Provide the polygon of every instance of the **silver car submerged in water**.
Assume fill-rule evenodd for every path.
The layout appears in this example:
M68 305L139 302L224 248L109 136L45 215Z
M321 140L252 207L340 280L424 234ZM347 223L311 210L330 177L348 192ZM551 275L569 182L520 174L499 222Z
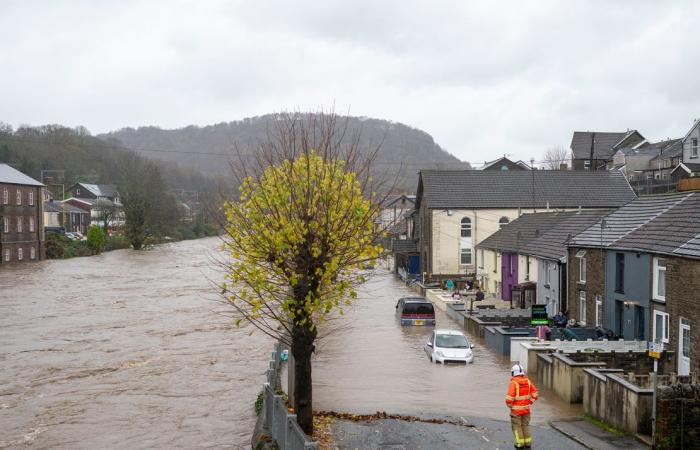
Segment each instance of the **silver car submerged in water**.
M463 333L457 330L434 330L424 348L426 353L431 361L437 363L472 363L474 358L472 349L474 347Z

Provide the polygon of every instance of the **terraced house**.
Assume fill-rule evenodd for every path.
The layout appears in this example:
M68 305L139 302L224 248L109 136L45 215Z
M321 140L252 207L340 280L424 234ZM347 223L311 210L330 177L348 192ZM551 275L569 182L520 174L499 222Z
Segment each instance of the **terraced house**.
M574 171L530 170L526 171L424 170L420 172L416 198L416 211L408 228L412 230L411 237L416 240L422 279L435 280L476 275L478 267L483 266L484 256L476 252L477 245L507 224L525 213L559 210L604 209L619 207L637 197L622 173L606 171ZM498 290L501 279L489 277L483 284L490 290Z
M34 261L43 259L44 249L43 243L44 238L42 204L43 200L42 190L43 184L6 164L0 164L0 265L12 263Z
M626 339L652 340L666 344L669 349L676 352L678 374L685 375L700 368L700 343L690 330L700 325L700 201L700 192L682 192L674 194L640 197L607 216L573 238L569 245L569 304L571 317L589 324L600 324Z

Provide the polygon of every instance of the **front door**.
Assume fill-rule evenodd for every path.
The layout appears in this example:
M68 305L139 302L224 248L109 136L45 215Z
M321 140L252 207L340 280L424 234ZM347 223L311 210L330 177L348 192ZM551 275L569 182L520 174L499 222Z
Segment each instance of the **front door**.
M678 371L678 376L685 376L689 375L690 369L690 323L687 319L681 318L680 321L679 328Z
M506 301L510 301L512 298L512 287L517 284L518 274L518 255L510 253L502 253L502 259L501 257L502 265L501 269L502 279L502 291L501 298Z

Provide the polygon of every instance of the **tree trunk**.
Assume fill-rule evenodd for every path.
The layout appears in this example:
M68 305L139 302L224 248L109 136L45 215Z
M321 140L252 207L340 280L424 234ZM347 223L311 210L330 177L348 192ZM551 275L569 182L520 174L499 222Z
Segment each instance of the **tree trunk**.
M313 432L312 378L311 359L312 354L315 348L313 344L316 337L317 331L309 328L311 324L306 324L305 326L295 325L292 330L292 344L291 348L294 358L294 407L297 418L297 422L303 431L310 436Z

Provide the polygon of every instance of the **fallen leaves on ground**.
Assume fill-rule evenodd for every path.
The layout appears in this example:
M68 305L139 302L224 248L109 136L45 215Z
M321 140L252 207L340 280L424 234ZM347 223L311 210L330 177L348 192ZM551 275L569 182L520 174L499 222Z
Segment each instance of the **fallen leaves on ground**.
M314 417L325 417L356 422L368 422L385 419L392 419L410 422L417 422L439 424L449 424L472 428L474 425L459 420L435 418L422 418L417 416L413 416L396 414L389 414L384 411L378 411L373 414L357 414L332 411L320 411L314 413Z
M332 416L324 415L319 415L316 413L313 418L314 426L314 430L312 438L318 445L318 450L332 450L336 449L331 426L334 419Z

